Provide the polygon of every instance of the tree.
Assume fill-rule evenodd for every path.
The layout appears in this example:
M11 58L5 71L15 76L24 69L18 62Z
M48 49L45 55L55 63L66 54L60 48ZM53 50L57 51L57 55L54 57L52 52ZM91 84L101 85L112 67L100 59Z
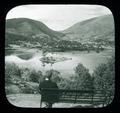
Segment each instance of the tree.
M112 91L114 88L115 74L115 67L114 62L115 64L115 60L112 56L112 58L110 58L106 64L100 64L95 70L93 74L95 79L95 83L96 89L104 89L104 90L113 88Z
M21 71L17 65L13 63L6 63L5 66L5 84L7 84L19 81L21 76Z
M100 64L95 70L93 74L94 76L94 84L96 89L98 90L102 90L103 94L104 95L108 94L107 95L107 97L111 97L113 97L108 99L105 101L109 103L112 99L113 99L115 87L114 84L115 86L115 60L114 56L110 58L106 64ZM109 93L109 96L108 95Z
M32 70L30 74L29 79L30 81L39 83L42 78L42 72L40 71L36 72L35 70Z
M58 87L61 89L73 89L72 86L74 85L72 85L70 80L68 78L64 78L60 77L60 82L58 83Z
M52 81L57 83L60 82L60 76L59 78L60 72L56 70L51 69L53 70L50 70L46 71L46 75L50 75L48 74L52 72L52 76L51 79Z
M75 73L77 74L76 80L75 81L77 82L76 89L89 90L89 89L92 90L93 88L93 79L90 74L88 69L87 68L82 65L84 64L79 63L75 69Z
M5 63L5 90L6 94L16 93L20 93L21 91L21 90L18 85L19 83L20 85L21 79L21 71L17 65L13 63Z
M104 82L104 77L106 70L107 66L106 68L106 64L100 64L95 70L93 74L94 78L94 82L95 84L94 83L96 90L99 89L97 90L102 90L104 88L105 80Z
M22 73L21 77L22 81L29 81L29 77L31 72L30 73L30 69L27 68L23 68L21 69Z

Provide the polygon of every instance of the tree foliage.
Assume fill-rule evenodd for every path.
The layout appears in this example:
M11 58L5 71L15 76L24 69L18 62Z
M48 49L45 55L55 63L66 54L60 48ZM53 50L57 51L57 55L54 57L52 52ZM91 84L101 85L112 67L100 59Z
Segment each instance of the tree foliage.
M14 80L14 82L19 80L21 76L21 71L17 65L13 63L6 63L5 66L5 84L8 84L13 82Z
M39 82L42 78L42 72L40 71L36 72L35 70L32 70L29 77L29 81L35 82L39 83Z
M100 90L102 90L103 94L103 95L108 94L110 95L107 97L112 97L114 96L115 86L115 58L113 57L107 60L109 61L105 64L102 64L98 66L95 70L93 74L94 78L94 83L95 89ZM109 98L111 99L107 99L110 101L114 98Z
M115 60L113 56L112 58L110 58L106 64L102 64L98 66L95 70L93 74L94 76L96 89L106 89L104 90L109 89L113 90L114 89L115 75Z
M65 78L62 78L61 76L60 81L58 84L58 87L61 89L71 89L72 87L72 85L69 79Z
M57 83L60 82L60 78L59 75L60 77L60 72L56 70L50 69L52 70L47 70L46 72L46 76L50 74L51 72L52 74L51 81L52 79L52 81Z
M75 82L77 82L76 89L83 89L86 90L84 89L90 90L88 89L93 89L93 79L90 74L88 69L87 68L82 65L84 64L79 63L75 69L75 72L77 76L76 75Z

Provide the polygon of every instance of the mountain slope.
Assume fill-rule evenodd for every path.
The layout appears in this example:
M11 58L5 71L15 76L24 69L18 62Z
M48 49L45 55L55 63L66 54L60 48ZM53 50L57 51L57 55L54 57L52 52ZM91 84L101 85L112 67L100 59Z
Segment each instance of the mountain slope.
M82 42L91 41L98 39L109 40L113 41L114 39L114 20L112 15L106 15L98 17L90 19L89 19L85 21L77 23L69 28L63 31L61 31L67 35L63 37L64 39L69 40L74 40Z
M33 19L21 18L17 18L15 19L8 19L6 22L6 32L9 33L15 34L17 35L28 36L32 36L32 37L44 35L50 37L56 38L60 38L60 37L64 36L64 34L56 31L54 31L48 28L46 25L39 21L31 20Z
M108 46L114 46L114 20L112 15L105 15L103 16L102 16L86 20L82 22L77 23L69 28L61 32L56 31L49 29L46 25L41 22L29 19L23 18L12 19L8 19L6 22L6 33L5 46L8 47L9 47L10 44L14 44L27 47L36 47L36 44L40 48L44 47L51 48L51 50L57 51L76 50L84 50L87 48L86 45L87 44L88 46L88 42L92 42L90 46L92 46L93 49L93 42L96 47L96 44Z
M34 48L37 47L40 49L47 49L47 51L57 51L74 50L74 49L78 50L78 48L77 49L76 45L79 46L79 49L81 49L81 43L80 43L73 41L72 42L68 40L68 41L62 39L63 36L65 36L64 33L58 32L59 31L54 31L50 29L44 24L42 22L36 21L29 19L23 18L20 18L16 19L10 19L6 21L6 33L5 42L5 46L9 48L11 45L9 44L13 44L18 45L22 47Z

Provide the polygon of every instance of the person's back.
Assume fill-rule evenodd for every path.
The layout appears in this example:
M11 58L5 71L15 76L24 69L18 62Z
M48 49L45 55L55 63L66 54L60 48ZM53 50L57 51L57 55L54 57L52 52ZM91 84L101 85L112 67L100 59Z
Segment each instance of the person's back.
M58 88L57 84L53 82L50 80L46 80L42 82L39 87L42 88Z
M51 105L56 102L57 102L59 97L58 94L58 90L57 92L58 87L56 83L51 81L51 79L50 81L51 76L47 78L46 77L45 81L42 82L39 86L42 98L42 101L45 102L46 102Z

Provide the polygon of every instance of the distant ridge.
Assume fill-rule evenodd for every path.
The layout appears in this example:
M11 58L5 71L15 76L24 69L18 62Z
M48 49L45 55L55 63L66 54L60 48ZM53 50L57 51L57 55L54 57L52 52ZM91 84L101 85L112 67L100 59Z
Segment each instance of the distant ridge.
M10 19L6 20L6 36L5 43L7 48L9 45L10 44L16 44L21 45L21 40L23 45L23 46L27 44L28 45L32 44L32 46L35 46L36 44L40 47L46 46L50 46L52 49L54 48L62 50L62 51L67 50L80 50L84 48L81 44L92 42L93 43L100 43L104 45L114 46L115 37L114 34L115 34L114 27L114 20L112 14L108 14L110 15L106 15L93 18L80 22L77 23L67 29L63 31L55 31L49 28L43 23L42 22L26 18L18 18Z
M59 38L63 36L64 36L64 34L56 31L52 30L46 26L46 25L39 21L34 20L26 18L13 18L15 19L10 19L6 20L6 32L9 33L15 34L18 35L29 36L40 35L40 34L44 35L44 34L50 37Z
M99 40L99 38L111 40L113 41L114 39L114 20L112 14L108 14L110 15L106 15L97 17L90 19L80 22L77 23L67 29L63 31L62 32L67 35L63 37L63 39L68 40L72 40L70 41L74 40L82 42L96 39L98 38Z

